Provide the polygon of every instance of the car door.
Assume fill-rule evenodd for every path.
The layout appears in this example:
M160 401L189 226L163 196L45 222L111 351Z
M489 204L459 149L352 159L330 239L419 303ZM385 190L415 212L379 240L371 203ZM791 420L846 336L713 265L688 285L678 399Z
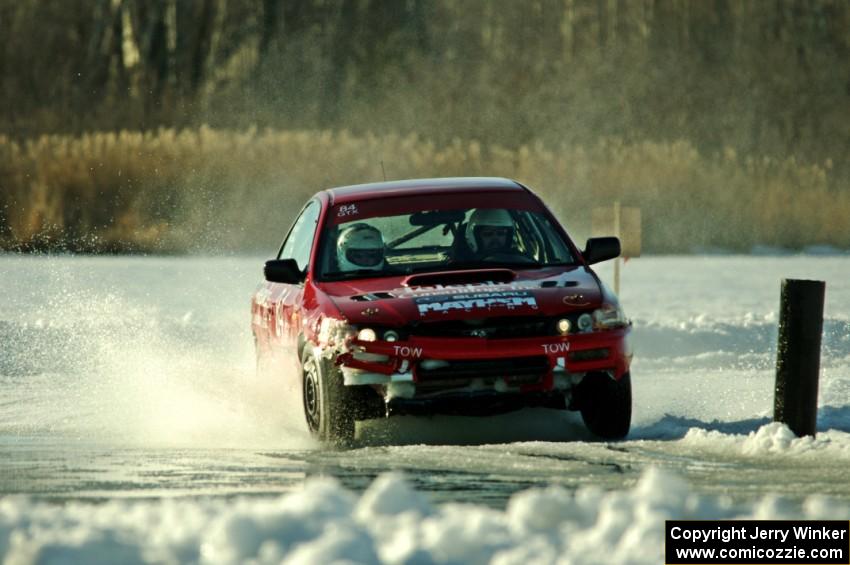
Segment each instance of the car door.
M267 312L264 317L265 329L270 341L271 349L276 353L290 358L295 354L299 323L302 313L302 305L304 290L303 278L299 283L291 284L265 282ZM278 254L277 259L294 259L302 272L306 274L309 264L313 243L321 208L320 202L312 199L303 209L291 228Z

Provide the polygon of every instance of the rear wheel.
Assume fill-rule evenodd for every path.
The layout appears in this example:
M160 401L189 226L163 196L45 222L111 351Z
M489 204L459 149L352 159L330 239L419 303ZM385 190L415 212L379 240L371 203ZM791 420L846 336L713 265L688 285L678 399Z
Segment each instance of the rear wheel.
M355 408L351 392L344 386L341 373L330 363L315 356L309 351L304 354L303 365L303 402L306 422L312 434L321 442L339 446L346 446L353 442L355 427Z
M625 373L618 382L605 373L590 373L582 380L577 390L577 403L586 426L593 434L605 439L622 439L628 434L630 427L632 404L630 373Z

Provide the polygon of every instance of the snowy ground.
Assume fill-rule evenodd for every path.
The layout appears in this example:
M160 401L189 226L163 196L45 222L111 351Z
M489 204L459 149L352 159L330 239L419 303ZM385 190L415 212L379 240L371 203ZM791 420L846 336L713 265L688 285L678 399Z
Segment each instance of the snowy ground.
M116 562L163 561L328 563L340 558L355 562L425 563L614 562L661 562L664 518L795 517L848 519L850 434L850 256L765 256L644 257L624 265L621 300L635 323L634 420L629 440L618 443L593 442L575 415L536 410L494 418L407 418L359 426L360 448L346 452L319 451L304 432L297 403L287 402L272 385L255 381L247 300L260 275L261 258L70 258L0 257L0 555L10 564L59 560ZM797 439L783 426L771 423L778 299L782 277L826 280L827 290L817 437Z

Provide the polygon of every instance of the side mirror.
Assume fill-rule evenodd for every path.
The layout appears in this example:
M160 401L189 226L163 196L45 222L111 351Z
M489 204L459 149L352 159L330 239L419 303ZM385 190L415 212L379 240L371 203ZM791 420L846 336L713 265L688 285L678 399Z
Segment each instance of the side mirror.
M304 280L304 275L294 259L282 259L280 260L270 260L265 263L264 271L265 279L270 282L289 284L298 284Z
M621 252L621 246L619 238L615 237L599 237L597 238L591 238L587 240L586 247L582 254L588 264L594 264L618 257Z

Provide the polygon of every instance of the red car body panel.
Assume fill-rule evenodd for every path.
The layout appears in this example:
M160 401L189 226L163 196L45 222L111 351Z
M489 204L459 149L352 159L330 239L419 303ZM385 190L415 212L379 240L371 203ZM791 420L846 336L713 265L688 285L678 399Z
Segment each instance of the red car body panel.
M591 311L605 304L617 304L617 299L588 267L581 253L542 201L523 185L504 179L467 178L459 179L430 179L351 186L323 191L312 198L320 206L304 284L285 284L263 281L252 298L252 327L259 356L298 367L305 348L332 348L336 365L387 377L409 371L414 385L421 383L421 362L425 360L462 360L545 359L546 371L539 380L519 386L521 392L551 392L555 385L554 372L559 369L570 375L603 370L619 381L629 370L631 355L628 338L630 326L603 331L498 339L484 337L419 335L414 330L394 341L365 342L349 336L344 344L327 342L322 333L327 321L359 327L404 328L412 324L447 323L485 316L522 319L567 317ZM501 268L434 272L402 276L335 281L317 281L315 266L322 251L322 235L330 227L350 219L350 212L355 209L358 219L379 216L402 210L426 210L437 202L470 207L512 207L546 214L563 237L577 261L575 265L529 269ZM301 394L301 381L295 377L289 384L293 394ZM379 360L362 360L363 353L387 357Z

